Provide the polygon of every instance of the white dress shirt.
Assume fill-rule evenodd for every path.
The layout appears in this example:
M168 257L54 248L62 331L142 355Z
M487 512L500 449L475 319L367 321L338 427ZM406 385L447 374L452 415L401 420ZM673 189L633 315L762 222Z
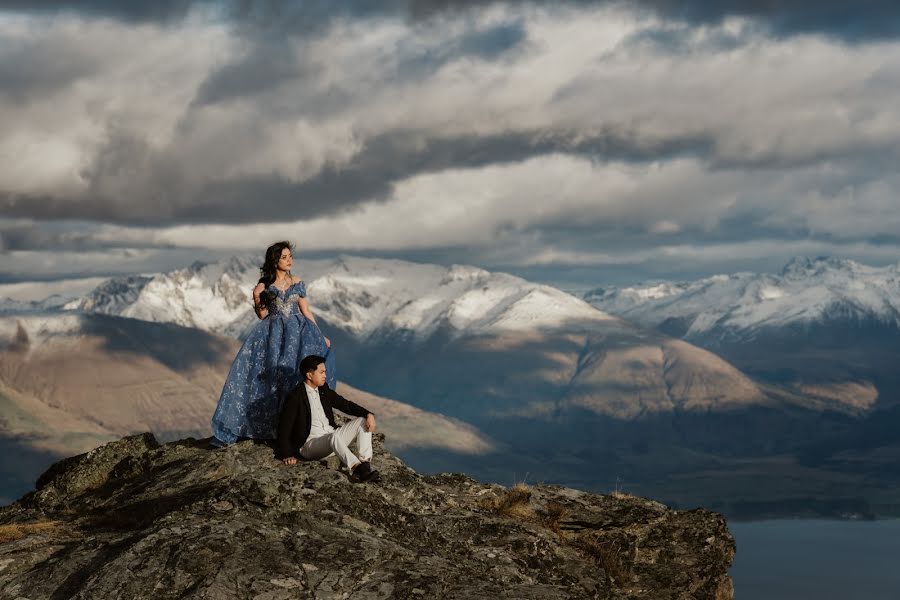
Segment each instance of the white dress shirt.
M304 383L309 401L311 422L310 439L334 432L334 429L328 421L321 403L318 389L310 386Z

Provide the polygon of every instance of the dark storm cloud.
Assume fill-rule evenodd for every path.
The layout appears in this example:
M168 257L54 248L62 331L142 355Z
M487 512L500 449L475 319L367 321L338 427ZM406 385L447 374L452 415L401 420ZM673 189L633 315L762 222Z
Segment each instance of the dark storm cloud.
M193 7L217 7L222 15L243 26L309 32L328 24L336 17L364 18L397 17L412 19L431 19L446 13L505 3L491 0L392 0L377 2L353 1L349 2L272 0L257 2L246 0L228 0L220 3L210 0L143 0L139 1L89 0L78 2L70 0L34 2L22 0L0 0L0 10L40 13L65 12L109 17L132 22L153 21L167 22L184 18ZM646 0L570 0L561 3L531 0L532 5L554 7L565 4L572 6L624 6L645 10L669 19L696 25L715 24L729 17L744 17L756 19L774 34L784 36L808 33L824 34L852 42L900 37L900 3L893 0Z
M254 38L250 48L245 54L214 71L202 84L194 101L195 107L265 94L288 82L316 81L322 68L303 60L304 46L310 40L287 36ZM471 29L455 39L425 49L409 48L399 45L393 54L397 58L392 65L384 65L383 84L390 81L403 82L417 79L434 72L446 63L463 58L475 58L487 61L499 60L505 55L524 46L527 36L524 22L518 21ZM307 114L313 115L320 111L332 111L353 99L342 94L339 88L317 93L317 99L323 101L309 107Z
M665 16L695 24L713 24L733 16L755 18L763 22L772 32L782 35L791 35L801 33L821 33L852 41L876 38L892 38L900 35L900 4L891 0L820 0L812 2L805 0L720 0L714 1L638 0L636 4Z
M515 163L537 156L553 153L587 155L603 161L619 160L640 162L684 155L700 155L708 153L712 140L704 138L686 138L652 143L642 142L624 132L609 129L593 135L578 132L547 131L509 132L495 135L447 137L430 137L424 132L407 132L397 131L372 138L354 162L354 170L371 182L382 181L386 184L420 174L456 168L475 168L494 164Z
M533 0L532 4L551 6L566 4L573 6L623 6L651 12L665 18L694 25L716 24L729 17L745 17L758 20L766 29L779 36L811 33L828 35L851 42L873 39L894 38L900 36L900 3L893 0L822 0L818 1L800 0L632 0L628 3L617 0L572 0L562 3ZM470 9L485 5L501 3L470 0L421 0L408 3L411 14L423 18L431 17L448 11Z
M275 39L261 40L243 56L223 66L212 73L203 83L198 91L194 101L195 106L209 105L227 100L266 93L277 87L285 81L315 77L315 73L306 63L298 62L292 50L289 38L277 38Z
M60 250L72 250L79 251L99 246L91 241L91 233L88 229L69 234L34 224L26 224L22 225L0 225L0 252L5 252L27 250L47 250L53 252Z
M694 28L686 24L680 24L661 27L648 27L628 37L621 45L623 51L647 49L657 53L666 53L672 55L710 55L735 50L746 44L751 37L759 34L757 28L745 26L734 32L721 29L712 29L708 33L698 40L694 34Z
M0 254L19 251L46 251L50 253L61 251L81 252L126 247L134 249L147 248L170 249L172 245L159 243L146 236L143 240L139 232L136 236L133 231L121 230L118 236L107 227L84 221L64 221L48 222L6 221L0 223Z
M114 18L129 22L144 22L173 21L183 19L189 12L192 6L199 4L211 4L211 2L198 2L194 0L83 0L73 1L55 0L1 0L0 11L21 12L43 14L66 13Z
M88 17L101 17L114 19L129 23L170 23L183 20L195 9L210 9L239 26L254 30L312 32L328 24L337 18L363 18L402 15L406 14L406 2L396 1L370 2L366 0L350 0L339 2L330 0L41 0L0 0L0 11L45 15L62 14L73 14Z
M182 223L238 223L306 219L343 212L363 203L387 199L396 182L417 175L457 168L468 168L516 162L551 153L587 155L603 160L645 161L685 155L702 155L708 153L712 140L704 138L685 138L652 143L642 142L611 130L588 137L577 132L511 132L499 135L444 137L432 137L423 131L395 131L371 138L349 163L338 168L326 167L306 181L294 182L274 175L247 177L208 183L190 193L183 189L186 174L167 155L151 151L142 141L126 136L114 136L86 176L91 180L93 189L101 190L106 177L126 178L149 172L143 189L153 191L142 201L106 197L98 193L76 198L0 194L0 213L7 217L47 220L62 219L81 219L133 225L168 225Z
M409 53L408 58L401 60L397 66L397 77L404 79L431 72L454 60L469 57L490 61L500 59L503 55L521 47L526 40L526 32L524 22L506 23L483 29L471 31L451 42L419 54Z
M6 252L14 250L18 250L39 248L44 246L53 240L53 237L39 227L33 224L25 225L0 225L0 252Z
M84 48L80 48L73 44L66 44L66 52L60 52L58 40L33 39L22 42L6 39L0 39L0 55L4 56L0 63L0 100L5 98L17 103L23 103L36 96L53 93L66 88L79 79L95 73L100 62Z

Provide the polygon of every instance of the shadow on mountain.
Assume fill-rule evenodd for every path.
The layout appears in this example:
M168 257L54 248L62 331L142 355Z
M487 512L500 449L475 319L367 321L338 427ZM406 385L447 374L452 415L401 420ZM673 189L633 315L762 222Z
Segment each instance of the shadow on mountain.
M836 468L849 468L855 472L894 481L900 480L900 406L894 406L888 409L874 412L864 418L853 422L852 426L844 428L833 436L801 445L797 453L798 459L801 464L812 467L830 466ZM852 461L846 454L870 454L882 448L897 448L896 456L887 456L885 460L876 460L871 456L867 462Z
M55 453L35 449L28 440L0 436L0 453L4 458L0 463L0 505L5 505L14 501L27 492L33 490L37 477L51 465L63 457Z
M480 479L506 484L524 479L606 492L627 481L626 490L657 498L676 506L712 506L728 514L788 515L833 516L837 514L872 515L869 500L881 507L900 506L897 486L869 479L849 461L831 459L834 453L865 450L867 444L898 445L889 425L819 403L805 404L798 394L787 401L770 386L762 388L716 356L659 334L616 324L571 324L554 333L523 333L460 338L445 329L421 343L402 333L363 344L332 328L334 345L340 349L340 377L358 388L469 422L499 443L505 451L476 456L430 451L406 451L403 457L422 470L462 470ZM880 462L879 471L895 483L900 479L888 457ZM747 395L734 392L740 386L749 386ZM618 363L606 360L619 352Z
M91 313L86 313L82 316L84 333L98 337L104 340L105 349L111 352L119 352L151 357L172 370L180 372L202 365L211 365L234 358L234 341L215 336L199 329L187 328L172 324L151 322L122 317Z
M727 334L716 331L688 341L713 351L753 377L768 382L785 385L807 383L851 381L871 382L878 388L878 406L884 407L900 402L900 373L896 368L900 355L900 328L893 324L874 319L845 320L830 321L826 324L793 325L785 327L762 329L756 332L752 339L729 340Z

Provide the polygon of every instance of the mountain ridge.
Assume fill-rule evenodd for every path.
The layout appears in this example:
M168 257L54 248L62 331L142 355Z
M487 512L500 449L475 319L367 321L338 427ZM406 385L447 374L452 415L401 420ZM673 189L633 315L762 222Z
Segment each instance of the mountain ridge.
M682 343L669 342L653 333L649 338L635 327L555 288L530 282L514 276L459 264L448 267L400 261L343 256L331 261L306 261L300 265L310 276L306 278L311 305L321 323L344 332L339 345L344 352L348 345L371 349L372 353L410 346L423 349L438 345L483 347L499 343L491 340L526 339L532 333L548 338L600 331L605 341L613 331L620 347L626 336L632 345L665 344L668 358L649 361L658 374L659 397L668 395L669 385L663 383L668 372L690 363L698 373L711 372L713 378L730 377L729 389L717 393L724 398L738 397L762 399L762 391L750 392L752 381L714 356ZM119 279L69 306L180 324L234 334L254 325L256 320L246 301L258 275L255 263L248 257L234 257L212 264L196 263L188 268L154 276L150 281ZM602 352L601 362L608 373L627 371L640 362L630 361L615 348ZM199 320L191 306L205 300L210 314ZM572 374L572 386L584 388L587 384L586 371ZM579 403L605 411L603 402L585 402L583 393ZM368 361L368 357L351 351L351 363ZM628 382L645 379L635 374L624 376ZM128 294L121 290L130 284L134 290ZM691 386L675 386L684 393ZM680 362L673 357L685 355Z
M592 308L583 301L549 286L538 284L504 273L493 273L473 266L453 265L447 267L387 259L370 259L343 255L333 260L311 260L301 262L305 282L317 314L329 322L361 338L398 332L411 332L414 339L426 338L443 328L466 333L489 331L493 329L516 329L526 322L529 326L552 327L566 317L600 320L613 318ZM189 267L149 277L115 277L83 298L67 304L65 308L124 315L145 320L170 322L239 337L254 323L250 294L259 277L258 264L248 256L234 256L212 263L196 263ZM552 303L556 319L543 318L531 294L538 294L541 301Z
M900 355L900 265L870 267L851 260L831 257L797 257L788 262L779 274L740 273L714 276L691 282L597 289L584 295L589 302L619 316L713 351L757 380L810 398L814 402L838 401L850 413L878 411L900 403L900 379L894 366Z
M736 340L751 338L759 329L810 324L835 319L864 321L870 319L892 327L900 327L900 265L870 267L852 260L829 257L795 257L786 264L779 274L745 272L707 277L692 282L662 283L612 288L598 288L584 293L584 298L593 305L644 326L658 328L668 321L683 321L681 337L689 341L704 338L708 345L718 339Z

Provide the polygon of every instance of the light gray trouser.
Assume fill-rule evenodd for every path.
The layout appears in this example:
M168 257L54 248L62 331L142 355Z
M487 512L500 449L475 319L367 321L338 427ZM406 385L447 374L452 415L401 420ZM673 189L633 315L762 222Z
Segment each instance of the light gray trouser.
M303 457L310 460L318 460L336 454L346 468L352 469L361 461L370 461L373 455L372 444L372 433L365 431L365 419L358 417L349 421L334 431L307 440L300 451ZM350 451L349 445L355 438L359 458Z

